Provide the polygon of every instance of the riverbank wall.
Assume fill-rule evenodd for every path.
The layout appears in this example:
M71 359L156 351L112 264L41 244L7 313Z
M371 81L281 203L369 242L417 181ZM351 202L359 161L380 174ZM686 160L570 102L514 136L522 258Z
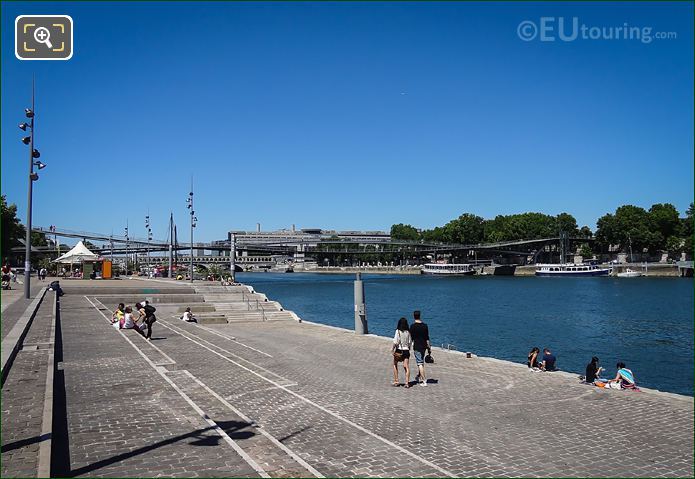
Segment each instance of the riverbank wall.
M420 268L415 266L403 267L405 268L395 267L318 267L312 270L302 271L309 273L334 274L353 274L359 272L365 274L409 275L417 275L421 274ZM624 271L629 268L635 271L643 271L647 277L679 277L680 273L677 264L650 263L645 267L643 263L625 263L614 265L601 265L607 267L613 266L613 275ZM535 276L537 265L526 265L524 266L516 266L513 276L518 276L522 277ZM492 272L492 268L486 266L484 272ZM475 269L480 271L480 267Z

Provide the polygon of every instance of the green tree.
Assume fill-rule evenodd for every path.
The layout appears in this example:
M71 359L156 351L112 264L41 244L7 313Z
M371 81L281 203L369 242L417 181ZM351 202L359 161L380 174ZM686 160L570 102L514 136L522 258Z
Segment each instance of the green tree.
M222 276L222 272L223 274L221 267L217 265L211 265L208 269L208 273L213 276L213 279L216 280L220 279Z
M420 235L417 229L411 225L401 223L392 225L390 233L392 239L406 240L415 241L419 239Z
M482 242L484 238L484 222L483 218L469 213L464 213L456 219L451 221L444 226L444 238L446 242L462 244L476 244Z
M667 239L666 244L666 249L670 256L675 257L679 257L680 253L684 251L685 246L687 243L687 239L675 236L672 236Z
M603 248L612 245L618 246L621 251L628 251L629 245L632 244L633 251L641 251L645 248L653 252L663 247L664 239L661 233L653 230L653 223L649 213L642 208L632 205L625 205L616 209L615 214L608 214L601 217L597 222L596 239Z
M593 256L593 252L589 245L587 243L583 243L581 247L579 252L581 256L585 259L594 257Z
M694 233L694 220L693 215L695 212L695 206L692 202L686 212L686 217L680 219L680 230L682 237L687 238L692 238Z
M430 230L426 230L422 232L422 239L427 242L445 242L445 232L443 227L436 227Z
M652 205L649 211L649 217L654 231L658 231L661 234L663 242L661 247L666 247L666 239L671 237L680 233L681 225L679 214L675 207L669 203L664 204L656 204Z
M504 240L506 224L508 220L508 217L503 215L497 215L494 219L490 220L486 220L484 224L484 237L486 242L499 242Z
M580 228L578 236L584 238L592 238L593 234L591 230L588 226L585 225Z
M40 232L32 231L31 238L32 247L33 246L48 246L48 243L45 234Z
M556 217L558 231L565 233L570 237L575 237L579 235L579 231L577 223L575 218L571 214L567 213L559 213Z
M695 254L695 236L692 236L684 238L683 251L687 254L689 258L692 258Z
M1 248L3 261L9 256L11 248L20 245L20 239L24 238L26 231L24 227L16 216L17 212L17 208L16 204L7 205L6 196L2 194L1 199L2 228L1 235Z

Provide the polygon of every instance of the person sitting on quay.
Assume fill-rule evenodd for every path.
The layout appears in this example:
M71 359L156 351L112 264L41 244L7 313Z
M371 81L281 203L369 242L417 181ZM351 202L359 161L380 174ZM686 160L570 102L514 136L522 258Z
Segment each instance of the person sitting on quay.
M548 348L544 348L543 352L544 352L542 359L539 366L540 370L550 372L557 370L556 365L556 358L551 352Z
M586 367L584 381L587 383L595 384L593 383L598 382L604 381L600 377L600 375L603 370L603 368L599 366L599 357L594 356Z
M125 312L125 307L124 303L119 303L117 309L113 312L112 316L111 321L112 324L117 322L122 325Z
M135 319L133 317L132 308L129 306L124 309L124 319L123 324L121 329L133 329L135 330L145 338L145 333L141 329L136 323Z
M533 347L529 353L528 355L527 366L531 369L539 369L538 356L541 350L537 347Z
M615 378L607 381L596 382L595 384L599 387L603 388L620 389L639 390L636 385L634 375L632 371L626 367L625 363L619 361L616 366L618 370Z
M185 311L181 317L181 319L187 322L193 322L197 323L197 320L193 315L190 307L187 307Z
M409 366L410 350L412 343L408 322L406 318L403 317L398 320L396 331L393 340L392 348L394 381L393 386L399 386L398 362L402 362L405 370L405 388L410 388L410 370Z

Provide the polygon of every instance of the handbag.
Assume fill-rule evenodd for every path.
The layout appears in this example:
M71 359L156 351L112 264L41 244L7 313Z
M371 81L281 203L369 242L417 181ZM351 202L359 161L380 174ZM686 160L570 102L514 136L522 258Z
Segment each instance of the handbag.
M399 349L398 350L398 346L400 346L400 331L398 331L398 344L397 344L395 349L393 352L393 356L396 361L399 362L404 360L404 356L403 352Z
M431 354L427 354L424 359L425 363L430 363L430 364L435 362Z

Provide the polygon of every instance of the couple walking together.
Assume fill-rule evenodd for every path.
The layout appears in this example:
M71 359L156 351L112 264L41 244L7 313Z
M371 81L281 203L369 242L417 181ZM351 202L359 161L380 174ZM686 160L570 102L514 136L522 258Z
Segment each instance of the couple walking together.
M420 311L414 311L413 315L414 319L414 323L409 326L406 318L400 318L393 340L392 350L393 358L393 371L394 379L393 386L399 386L398 362L403 362L406 378L405 387L410 388L410 368L409 364L410 352L412 346L418 370L416 380L422 387L427 386L427 382L425 372L425 362L433 362L431 358L431 347L428 328L426 324L422 322Z

